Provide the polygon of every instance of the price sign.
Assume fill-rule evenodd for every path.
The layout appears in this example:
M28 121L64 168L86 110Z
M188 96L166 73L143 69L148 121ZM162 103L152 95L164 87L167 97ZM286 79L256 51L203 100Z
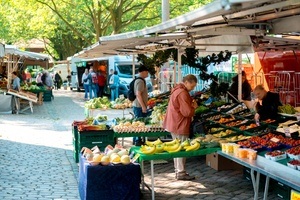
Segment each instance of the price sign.
M270 139L272 142L278 143L280 140L280 139L274 137Z
M137 160L140 156L140 154L138 153L132 158L131 162L133 163L137 161Z
M300 200L300 192L294 191L296 190L291 190L291 194L290 199L293 200Z

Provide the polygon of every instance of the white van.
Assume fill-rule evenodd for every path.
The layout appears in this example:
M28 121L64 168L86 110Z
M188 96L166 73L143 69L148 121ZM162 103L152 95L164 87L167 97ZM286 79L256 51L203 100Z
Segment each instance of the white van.
M81 59L75 58L73 62L71 60L71 89L75 89L80 90L84 88L81 81L82 75L86 69L92 67L96 72L101 71L107 78L109 75L109 71L112 69L118 72L119 78L120 76L120 81L119 94L124 94L126 97L128 92L130 82L133 80L133 61L132 56L111 56L107 57L102 57L91 59ZM152 84L150 78L147 78L146 81L148 90L150 93L153 89ZM135 73L137 76L140 64L135 60ZM105 92L109 94L109 90L106 88ZM109 79L106 83L108 84Z

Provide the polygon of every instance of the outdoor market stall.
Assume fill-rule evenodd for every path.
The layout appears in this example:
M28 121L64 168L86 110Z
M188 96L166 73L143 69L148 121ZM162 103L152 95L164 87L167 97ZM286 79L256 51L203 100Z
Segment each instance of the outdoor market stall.
M296 191L300 191L300 171L298 170L290 169L287 165L265 158L264 155L258 155L257 160L251 160L247 158L241 158L233 153L227 153L222 151L218 151L218 155L219 154L225 157L246 167L250 168L251 172L251 179L253 184L254 194L254 200L256 200L259 198L258 196L260 180L260 173L266 176L264 195L263 199L266 200L268 195L269 184L270 178L274 180L278 181L277 185L279 185L283 188L287 186L295 190L284 192L285 195L279 194L278 196L284 199L291 199L288 197L294 195L292 199L296 199L300 197L300 193ZM255 174L256 171L256 176Z
M151 167L150 172L151 170L151 190L152 200L156 199L155 198L154 181L154 161L157 160L167 160L175 158L186 157L193 157L197 156L206 155L217 151L221 149L219 148L212 148L198 149L200 150L185 152L187 151L181 151L173 153L164 152L162 153L150 155L148 154L144 154L140 149L140 147L132 147L130 151L135 152L133 153L137 156L138 162L139 162L141 166L142 174L144 174L144 161L150 161ZM142 180L142 186L144 189L144 177Z
M99 165L95 166L91 166L81 154L79 161L79 193L81 199L99 199L108 200L113 199L126 200L124 199L139 200L140 198L140 190L141 172L139 164L130 164L126 165L120 164L113 164L105 166Z
M17 114L22 113L23 113L27 110L30 109L31 113L33 113L33 103L37 103L38 99L35 94L28 92L23 92L21 91L19 92L11 89L6 93L12 95L12 98L20 98L21 101L20 102L15 100L15 106L17 110L16 111ZM22 108L21 105L23 104L27 105L26 106ZM24 102L24 103L22 102L23 100Z

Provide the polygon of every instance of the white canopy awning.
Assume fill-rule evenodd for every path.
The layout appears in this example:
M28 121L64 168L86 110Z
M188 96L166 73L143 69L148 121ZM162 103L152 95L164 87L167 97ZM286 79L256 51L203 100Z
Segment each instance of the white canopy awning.
M270 48L257 48L267 44L265 40L273 37L265 37L267 33L278 34L286 34L295 33L295 27L290 30L288 26L282 27L283 21L278 21L274 24L275 20L288 18L297 22L300 12L300 0L294 0L216 0L216 1L185 14L157 25L140 30L109 36L100 37L97 43L74 55L75 57L84 58L93 58L108 55L123 54L151 53L158 50L162 50L170 48L182 48L195 47L204 53L218 52L228 50L236 53L243 52L252 52L255 50L270 50ZM296 45L283 47L275 45L283 43L273 43L272 50L293 50L300 49L298 38L293 38L294 42L290 41L289 43L296 43ZM296 30L296 32L300 33L300 30ZM253 43L254 39L257 42Z
M5 49L4 44L0 43L0 58L4 57L5 55Z
M24 57L28 59L35 60L47 61L52 61L52 57L46 54L31 52L27 51L23 51L19 49L15 46L11 45L6 45L5 48L5 55L16 55L22 57Z

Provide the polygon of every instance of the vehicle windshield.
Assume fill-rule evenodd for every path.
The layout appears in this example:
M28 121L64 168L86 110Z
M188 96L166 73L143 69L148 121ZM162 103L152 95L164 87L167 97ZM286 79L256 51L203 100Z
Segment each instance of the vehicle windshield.
M117 65L117 67L119 74L120 77L126 77L131 78L132 76L133 71L132 69L132 65L130 64L124 64L120 65ZM135 74L138 74L138 71L139 65L135 65Z

